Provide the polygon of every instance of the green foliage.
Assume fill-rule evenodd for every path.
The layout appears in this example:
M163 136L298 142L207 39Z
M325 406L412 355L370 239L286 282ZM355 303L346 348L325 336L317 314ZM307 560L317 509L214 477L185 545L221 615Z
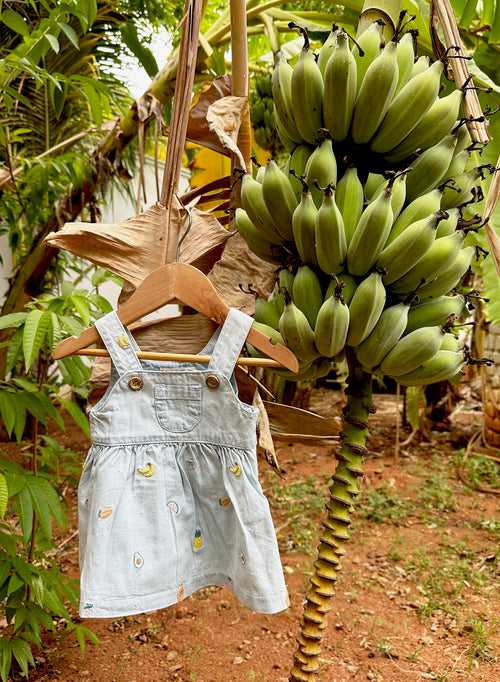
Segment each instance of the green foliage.
M376 488L371 488L362 494L362 498L359 507L359 514L362 518L380 523L391 523L397 525L405 521L412 511L412 506L410 502L401 498L398 494L385 483Z

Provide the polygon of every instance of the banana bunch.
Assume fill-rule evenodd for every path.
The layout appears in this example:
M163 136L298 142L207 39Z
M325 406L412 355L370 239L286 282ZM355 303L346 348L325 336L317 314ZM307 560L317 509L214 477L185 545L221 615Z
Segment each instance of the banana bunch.
M274 155L281 151L276 144L276 125L274 113L274 106L272 92L272 73L260 74L254 78L251 90L250 105L250 118L256 143L262 148L268 150Z

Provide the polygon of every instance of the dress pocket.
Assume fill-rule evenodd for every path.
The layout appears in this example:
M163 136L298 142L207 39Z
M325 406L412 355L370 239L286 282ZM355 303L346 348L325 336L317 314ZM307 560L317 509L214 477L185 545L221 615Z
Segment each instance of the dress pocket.
M202 396L201 386L196 384L186 385L175 385L159 384L154 387L154 402L157 419L161 427L167 431L175 433L184 433L193 430L201 420Z

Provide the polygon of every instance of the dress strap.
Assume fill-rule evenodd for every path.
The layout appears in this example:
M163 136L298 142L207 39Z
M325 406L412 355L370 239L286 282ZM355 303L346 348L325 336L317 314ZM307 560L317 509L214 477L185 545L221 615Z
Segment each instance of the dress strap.
M139 348L132 335L123 325L115 311L111 311L97 320L95 325L108 352L117 371L121 375L129 371L139 371L143 368L136 352Z
M253 322L253 318L242 312L234 308L230 308L226 319L221 329L211 356L209 368L222 372L229 380L232 376L236 363L246 339Z

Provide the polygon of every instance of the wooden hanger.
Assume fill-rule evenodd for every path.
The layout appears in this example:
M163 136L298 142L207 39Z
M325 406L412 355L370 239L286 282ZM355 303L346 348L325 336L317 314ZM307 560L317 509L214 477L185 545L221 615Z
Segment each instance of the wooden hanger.
M188 264L175 262L161 266L149 274L126 302L117 309L118 318L126 326L167 304L176 301L188 306L210 318L219 326L223 324L229 312L229 307L220 296L210 280L200 271ZM239 364L258 366L282 366L296 373L299 368L298 360L291 350L281 344L273 344L267 336L252 327L247 337L247 341L270 358L241 358ZM96 327L92 326L83 331L78 337L70 337L58 343L52 354L53 359L60 359L70 355L108 356L104 349L92 349L87 347L101 339ZM137 355L145 359L172 360L191 362L208 362L210 356L141 352Z

